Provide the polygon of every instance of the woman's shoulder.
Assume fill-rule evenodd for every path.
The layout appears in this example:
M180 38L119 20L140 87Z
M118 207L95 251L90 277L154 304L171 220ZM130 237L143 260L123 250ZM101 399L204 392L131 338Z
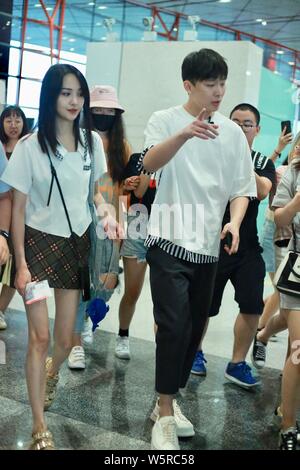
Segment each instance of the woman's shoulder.
M19 148L20 148L28 150L29 155L31 156L36 152L41 152L41 150L36 132L34 133L30 133L24 136L18 141L17 146Z

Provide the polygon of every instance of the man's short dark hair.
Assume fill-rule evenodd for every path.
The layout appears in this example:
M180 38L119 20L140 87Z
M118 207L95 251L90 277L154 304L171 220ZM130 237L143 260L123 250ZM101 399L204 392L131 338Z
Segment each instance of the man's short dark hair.
M217 52L211 49L204 48L197 51L193 52L187 55L183 61L182 66L182 81L188 80L194 84L198 81L213 79L218 79L226 80L228 73L228 68L226 63L223 57Z
M256 121L257 126L259 125L260 121L260 114L257 108L252 105L248 103L240 103L234 107L230 114L230 119L235 111L239 110L244 111L250 111L254 114Z

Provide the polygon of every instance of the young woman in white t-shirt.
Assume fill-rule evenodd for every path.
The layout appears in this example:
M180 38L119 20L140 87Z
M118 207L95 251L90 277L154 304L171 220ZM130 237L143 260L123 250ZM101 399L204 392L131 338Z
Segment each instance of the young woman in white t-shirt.
M15 286L24 299L26 285L31 282L47 280L50 286L54 288L56 311L54 327L54 342L52 358L46 360L50 339L48 313L46 300L41 300L29 305L25 304L28 322L28 335L29 339L26 366L26 374L29 397L33 416L33 426L31 450L54 449L52 434L47 429L44 417L44 409L48 409L52 402L56 392L59 368L67 357L72 345L72 336L79 299L79 294L83 287L79 267L87 265L90 247L89 228L91 217L88 202L92 157L94 168L94 183L106 170L106 165L102 142L99 136L91 131L89 108L89 92L86 80L79 70L70 65L58 64L50 68L43 79L40 98L38 132L24 138L17 144L4 175L3 180L14 188L12 231L17 272L15 282ZM71 224L72 235L56 180L52 177L50 159L56 171ZM79 129L79 120L82 111L84 131Z
M2 111L0 118L0 140L3 145L7 159L9 159L19 139L29 133L26 117L22 109L18 106L8 106ZM5 318L5 313L9 305L15 294L15 290L13 286L14 280L14 274L11 270L10 279L5 278L5 270L3 267L0 279L1 279L2 287L0 297L0 330L3 330L7 328L7 324Z

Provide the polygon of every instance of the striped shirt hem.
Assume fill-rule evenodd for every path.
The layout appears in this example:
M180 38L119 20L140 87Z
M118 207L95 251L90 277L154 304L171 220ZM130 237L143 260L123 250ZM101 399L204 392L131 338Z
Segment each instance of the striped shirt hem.
M156 245L164 251L173 256L182 260L197 264L214 263L218 261L217 257L205 255L197 253L192 252L178 245L177 245L170 241L156 236L148 235L145 241L145 246L150 247Z
M139 158L137 164L137 168L140 173L145 175L150 176L154 174L156 172L152 171L148 171L144 169L143 162L144 158L146 154L153 146L154 145L150 145L150 146L144 149Z

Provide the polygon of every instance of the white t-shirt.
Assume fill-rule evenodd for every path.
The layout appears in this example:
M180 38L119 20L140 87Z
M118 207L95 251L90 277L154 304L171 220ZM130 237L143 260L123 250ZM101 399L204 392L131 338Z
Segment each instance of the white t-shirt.
M148 230L150 235L168 240L176 245L194 253L210 256L218 257L221 227L223 217L227 202L241 196L255 197L257 194L255 178L249 146L245 137L239 126L218 112L215 112L212 119L218 126L219 135L216 139L204 140L197 138L190 139L182 146L171 160L161 169L160 182L152 208ZM195 118L185 110L183 106L176 106L163 111L155 112L151 117L145 131L145 146L155 145L162 142L182 129L192 122ZM173 206L173 214L167 212Z
M26 205L25 224L35 229L54 235L65 237L70 237L70 231L60 195L55 181L54 181L49 207L47 204L52 176L47 153L42 153L36 133L21 140L16 146L1 179L7 184L28 196ZM84 163L84 148L79 142L77 152L68 152L62 145L58 145L58 150L63 157L61 161L50 152L52 162L56 170L58 179L60 183L73 230L79 236L83 235L91 222L91 217L88 202L90 175L90 156L88 151L86 160ZM94 159L94 178L96 182L107 170L102 141L98 134L93 131ZM81 130L82 142L84 138Z

